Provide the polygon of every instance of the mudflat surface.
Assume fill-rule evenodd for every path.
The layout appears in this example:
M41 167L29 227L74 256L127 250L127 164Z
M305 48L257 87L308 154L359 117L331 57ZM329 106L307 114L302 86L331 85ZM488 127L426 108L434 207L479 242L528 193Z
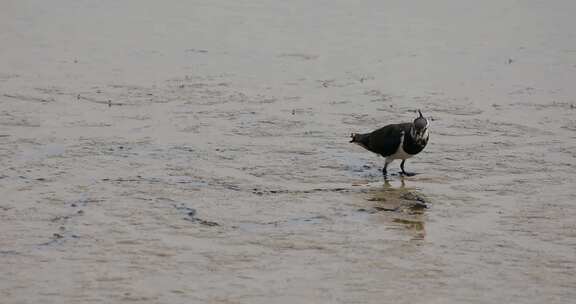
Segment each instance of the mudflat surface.
M566 303L576 298L576 85L575 1L263 1L61 1L4 1L0 6L0 275L1 303ZM421 174L403 179L396 174L385 184L379 174L383 160L348 142L350 132L366 132L386 124L413 120L417 108L432 119L430 144L425 151L407 162L407 169ZM398 161L389 170L397 173Z

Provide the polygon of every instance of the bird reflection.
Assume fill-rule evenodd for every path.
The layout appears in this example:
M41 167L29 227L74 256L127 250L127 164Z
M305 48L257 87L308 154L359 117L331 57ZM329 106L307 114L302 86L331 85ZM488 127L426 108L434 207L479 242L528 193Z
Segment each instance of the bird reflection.
M391 185L389 178L384 181L383 188L386 189L393 189L392 183ZM405 183L405 181L403 177L401 178L400 179L400 183L401 183L399 187L396 188L400 189L404 189L406 188Z
M425 211L427 207L426 201L421 193L416 188L407 186L403 178L399 180L399 185L386 180L382 186L371 191L368 200L373 202L372 210L375 212L383 212L390 216L395 228L409 231L413 235L412 239L419 240L423 240L426 234L425 225Z

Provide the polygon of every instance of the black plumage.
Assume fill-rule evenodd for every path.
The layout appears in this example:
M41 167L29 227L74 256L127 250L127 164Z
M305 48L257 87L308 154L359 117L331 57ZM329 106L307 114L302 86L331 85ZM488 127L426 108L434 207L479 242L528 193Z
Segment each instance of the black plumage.
M429 123L419 110L419 116L411 123L391 124L378 129L372 132L363 134L353 133L351 143L355 143L370 151L380 155L386 158L385 164L382 171L385 178L387 175L387 167L394 159L401 159L401 174L409 176L414 175L414 173L405 172L404 164L407 159L419 153L426 147L429 137L429 130L428 132Z

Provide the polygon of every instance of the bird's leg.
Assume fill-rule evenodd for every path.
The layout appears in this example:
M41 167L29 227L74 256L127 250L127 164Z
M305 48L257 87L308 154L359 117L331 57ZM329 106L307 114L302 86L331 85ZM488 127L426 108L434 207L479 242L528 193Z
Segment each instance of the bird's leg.
M400 167L401 167L401 174L407 176L413 176L416 174L411 172L406 172L404 168L404 164L406 160L402 160Z
M386 159L385 164L382 170L383 175L385 180L387 180L387 167L392 160L390 160Z

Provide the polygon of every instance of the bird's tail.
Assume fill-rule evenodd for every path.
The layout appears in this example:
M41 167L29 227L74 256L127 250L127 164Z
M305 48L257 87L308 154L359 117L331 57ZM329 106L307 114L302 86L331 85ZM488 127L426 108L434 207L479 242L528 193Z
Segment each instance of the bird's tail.
M354 143L359 141L359 135L361 135L357 133L353 133L352 132L351 137L350 143Z

